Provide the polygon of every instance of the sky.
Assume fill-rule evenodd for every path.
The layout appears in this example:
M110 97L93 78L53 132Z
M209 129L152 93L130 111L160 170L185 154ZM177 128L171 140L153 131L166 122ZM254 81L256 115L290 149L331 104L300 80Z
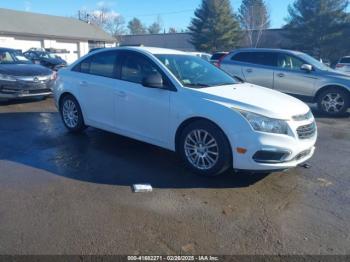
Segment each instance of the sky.
M187 28L193 16L193 12L200 4L202 0L108 0L104 1L98 0L36 0L0 0L0 8L5 8L31 12L62 16L74 16L78 10L83 9L94 11L100 6L107 6L117 14L121 15L128 21L137 16L144 24L149 25L155 21L160 17L163 27L166 28L173 27L179 30ZM293 0L265 0L270 10L271 18L271 28L279 28L284 25L285 19L288 15L287 9L288 5L294 2ZM234 10L237 10L242 0L230 0Z

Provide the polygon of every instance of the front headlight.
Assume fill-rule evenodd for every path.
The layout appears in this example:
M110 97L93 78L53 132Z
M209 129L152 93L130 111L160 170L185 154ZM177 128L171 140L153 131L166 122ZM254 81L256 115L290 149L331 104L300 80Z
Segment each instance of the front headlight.
M13 77L8 75L2 74L0 74L0 81L15 81L17 80Z
M288 125L285 121L277 119L270 118L257 114L245 111L239 111L244 118L248 121L252 128L256 131L271 133L279 134L283 134L287 135L288 133Z

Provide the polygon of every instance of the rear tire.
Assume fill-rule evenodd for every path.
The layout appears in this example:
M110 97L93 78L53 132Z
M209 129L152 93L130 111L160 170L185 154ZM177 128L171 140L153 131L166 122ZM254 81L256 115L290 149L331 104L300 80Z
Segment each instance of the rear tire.
M77 133L81 132L86 129L86 128L81 110L80 106L77 100L71 95L65 95L62 99L60 103L60 112L62 120L64 124L69 131L73 133Z
M232 155L229 143L223 131L214 124L208 121L202 120L198 120L188 125L182 130L177 147L178 148L178 152L188 168L194 173L205 176L217 176L228 170L231 166L232 160Z
M331 87L321 92L318 96L317 101L319 110L326 115L331 116L340 116L346 113L346 112L350 105L350 96L346 91L336 87Z

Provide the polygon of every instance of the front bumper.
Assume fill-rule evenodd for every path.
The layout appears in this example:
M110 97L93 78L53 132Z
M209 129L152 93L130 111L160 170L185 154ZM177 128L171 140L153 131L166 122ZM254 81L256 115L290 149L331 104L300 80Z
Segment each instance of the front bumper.
M231 143L233 151L233 168L237 170L264 171L283 170L293 168L303 163L308 160L314 155L315 149L315 145L317 138L317 129L315 129L315 133L310 137L306 139L299 138L298 134L296 132L291 135L284 135L256 132L247 132L236 135L232 134L234 137ZM281 159L257 159L257 152L272 152L281 153L285 153ZM301 125L306 124L301 122L297 123L293 122L291 126L295 130ZM238 153L237 148L246 148L246 153ZM234 141L239 141L238 143L234 143ZM264 154L260 154L261 157Z
M53 80L46 80L48 81L44 81L34 82L28 81L0 82L0 98L7 99L12 99L30 97L47 96L52 94Z

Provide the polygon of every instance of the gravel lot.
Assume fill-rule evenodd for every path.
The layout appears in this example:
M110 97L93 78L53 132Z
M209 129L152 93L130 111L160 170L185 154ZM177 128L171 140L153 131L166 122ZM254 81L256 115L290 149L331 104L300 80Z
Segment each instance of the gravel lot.
M318 117L319 137L316 154L310 162L312 169L297 168L284 173L274 173L267 176L229 173L217 178L204 178L188 173L175 154L150 145L91 128L81 135L71 135L66 132L51 99L43 101L21 101L0 105L0 254L211 254L350 254L350 116L336 119ZM152 193L132 193L131 184L143 182L151 183L154 189Z

